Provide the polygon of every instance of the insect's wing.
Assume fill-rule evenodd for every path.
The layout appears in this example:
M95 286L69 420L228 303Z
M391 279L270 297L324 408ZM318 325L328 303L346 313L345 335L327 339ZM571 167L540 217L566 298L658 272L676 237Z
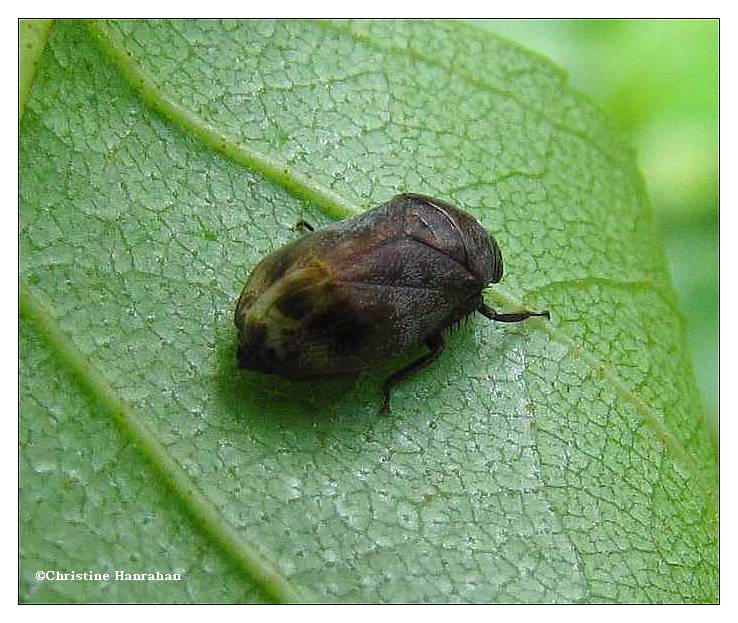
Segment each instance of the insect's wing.
M406 236L401 236L387 240L382 244L354 254L351 262L331 262L340 268L337 280L342 297L352 303L345 308L351 308L355 318L376 318L368 344L364 345L366 359L377 359L407 346L420 343L473 311L478 306L480 287L478 280L457 261L422 242Z

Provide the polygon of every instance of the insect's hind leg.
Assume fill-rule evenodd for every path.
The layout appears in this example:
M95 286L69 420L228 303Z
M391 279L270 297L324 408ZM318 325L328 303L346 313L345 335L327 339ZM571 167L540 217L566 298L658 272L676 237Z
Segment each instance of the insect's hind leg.
M296 230L314 232L316 228L307 221L303 219L301 219L295 224L294 229Z
M539 312L527 310L523 310L518 312L506 313L500 313L482 302L478 307L478 311L488 318L495 321L512 323L521 321L531 317L536 317L538 316L550 319L550 313L546 310Z
M388 377L384 384L383 391L383 400L381 408L381 412L385 414L390 412L390 392L395 385L433 362L443 352L445 345L442 337L440 334L426 340L426 344L430 350L430 352L422 356Z

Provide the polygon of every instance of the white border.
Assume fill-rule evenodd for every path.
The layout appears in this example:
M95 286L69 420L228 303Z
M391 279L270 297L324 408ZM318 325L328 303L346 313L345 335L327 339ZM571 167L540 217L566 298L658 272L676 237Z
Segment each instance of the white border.
M171 616L181 619L209 617L265 620L297 620L344 621L349 614L353 622L373 619L379 614L388 621L461 617L469 621L489 621L490 615L502 621L533 617L537 620L591 621L592 617L621 621L623 617L661 617L670 622L697 618L726 620L736 603L735 534L735 456L730 444L738 437L738 414L734 389L737 373L734 353L738 352L738 322L731 320L738 307L734 300L734 279L738 272L735 238L738 234L735 179L736 115L732 112L721 116L721 171L729 174L721 179L721 243L720 252L721 282L721 317L726 320L721 325L721 436L724 441L720 472L725 485L721 499L721 573L721 607L713 608L647 607L592 607L472 606L450 610L445 606L428 607L386 606L379 612L369 606L358 607L324 606L282 608L250 606L247 612L237 607L177 607L177 612L163 611L163 606L140 606L135 612L116 606L27 606L6 615L30 620L122 620L131 616L148 618ZM738 111L735 79L736 29L723 2L685 2L655 3L625 1L613 6L584 2L481 4L471 1L410 3L406 6L381 0L365 5L351 5L345 2L305 2L233 3L211 2L199 6L133 1L117 6L88 2L35 2L12 8L23 11L23 17L74 16L199 16L284 17L291 16L434 17L611 17L617 14L632 17L673 17L723 17L721 29L721 111ZM0 529L3 536L3 562L0 574L0 602L4 608L17 609L17 361L17 226L17 85L3 100L5 127L2 174L5 199L0 232L0 269L11 300L0 307L2 334L2 394L5 406L3 410L2 494L6 503L0 518ZM5 16L0 22L5 77L17 75L17 16Z

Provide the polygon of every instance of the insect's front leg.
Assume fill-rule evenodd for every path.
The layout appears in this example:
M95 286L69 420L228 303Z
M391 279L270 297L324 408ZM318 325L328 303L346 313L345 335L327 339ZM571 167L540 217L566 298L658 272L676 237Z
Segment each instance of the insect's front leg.
M488 318L500 322L507 322L509 323L522 321L530 317L534 317L538 316L550 319L550 313L546 310L539 312L527 310L523 310L518 312L508 313L500 313L482 302L481 302L478 308L478 311Z
M384 384L383 393L383 400L381 408L381 412L385 414L390 413L390 394L391 390L396 384L430 364L443 352L445 345L442 336L439 334L426 340L426 344L430 350L430 352L422 356L388 377Z

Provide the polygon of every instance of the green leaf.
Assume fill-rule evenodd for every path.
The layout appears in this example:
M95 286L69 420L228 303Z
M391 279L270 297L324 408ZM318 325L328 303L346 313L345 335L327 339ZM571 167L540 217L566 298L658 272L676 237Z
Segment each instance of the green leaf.
M31 20L27 19L19 21L19 116L22 117L27 96L33 82L38 60L45 46L47 37L53 21L48 19L42 20Z
M418 602L711 602L717 600L716 466L684 348L683 329L633 156L597 110L567 87L565 77L546 60L461 23L385 22L138 21L84 24L66 21L54 25L21 121L20 187L21 309L21 601L225 602L267 600ZM378 416L381 380L414 354L408 353L354 380L302 384L235 370L232 313L242 283L260 257L297 235L290 229L300 217L318 223L363 210L404 190L440 195L475 214L495 235L505 255L506 277L488 296L498 308L546 307L553 320L503 326L476 317L449 338L443 358L396 389L391 417ZM181 582L38 582L33 574L41 570L182 573Z

